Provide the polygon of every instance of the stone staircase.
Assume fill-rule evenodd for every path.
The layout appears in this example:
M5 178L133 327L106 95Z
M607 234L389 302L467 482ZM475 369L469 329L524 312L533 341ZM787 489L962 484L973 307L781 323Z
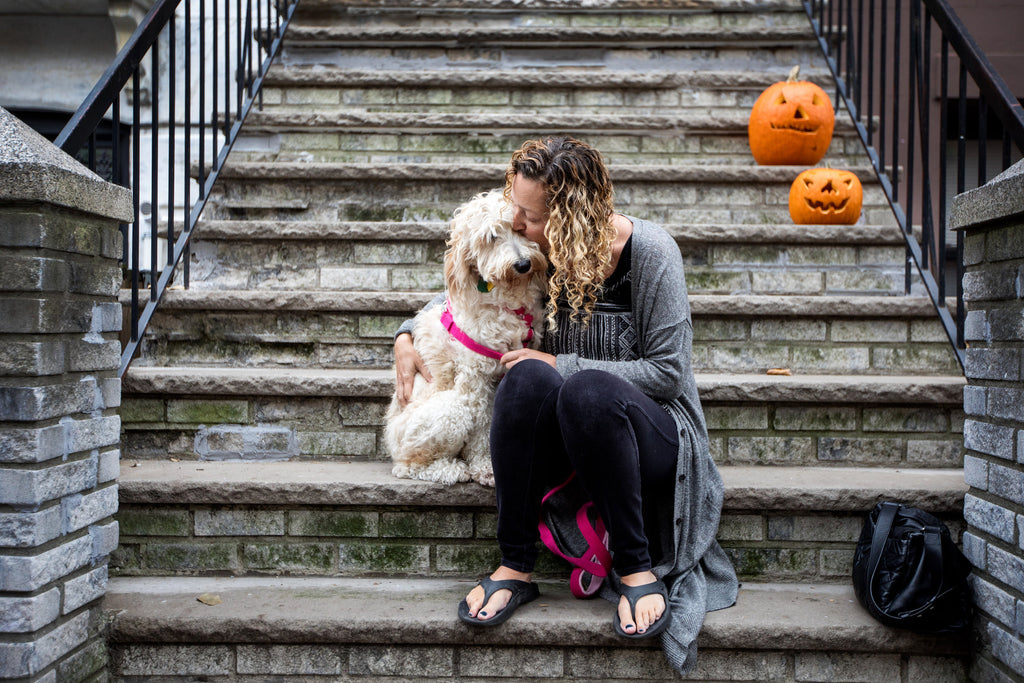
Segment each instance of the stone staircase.
M526 138L566 131L595 145L608 160L620 211L658 221L675 236L685 260L694 321L694 363L713 450L727 487L720 538L744 582L736 607L707 615L695 679L719 681L944 681L964 678L967 643L903 633L877 625L856 603L847 577L863 515L880 499L918 504L962 529L962 375L929 302L915 283L905 297L902 240L845 115L841 113L827 163L857 171L866 189L863 219L855 226L793 226L785 205L797 168L755 166L745 142L748 110L760 91L799 62L804 75L830 88L800 3L792 0L304 0L264 92L265 109L251 114L193 243L190 288L169 291L124 382L120 531L108 597L114 677L123 680L673 680L658 645L621 642L611 632L612 605L571 599L562 562L543 553L538 568L543 598L500 629L478 633L455 619L455 604L496 562L494 491L469 483L448 488L391 477L381 439L382 415L392 391L391 340L396 327L440 289L446 223L453 209L477 192L500 184L508 157Z

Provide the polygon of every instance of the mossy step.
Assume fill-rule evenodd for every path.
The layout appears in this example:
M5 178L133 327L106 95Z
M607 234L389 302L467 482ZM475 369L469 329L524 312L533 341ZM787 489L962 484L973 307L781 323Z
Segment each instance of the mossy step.
M392 367L392 332L434 296L429 292L346 292L307 290L273 291L210 289L168 290L161 307L151 321L134 366L297 367L319 368ZM922 297L888 297L713 295L693 294L690 298L693 317L693 367L698 372L748 372L771 365L824 373L907 374L914 372L933 374L959 374L959 366L929 299Z
M496 629L474 629L456 620L455 607L473 584L461 579L235 578L163 578L112 578L102 606L110 616L111 672L122 681L135 676L224 676L252 674L284 681L308 679L309 671L346 679L371 676L376 681L441 680L478 680L515 674L516 680L679 680L667 664L656 639L631 643L615 637L611 625L614 606L602 600L574 600L563 582L542 583L540 599L521 608L512 620ZM829 675L828 680L870 672L879 680L916 683L961 679L966 673L968 644L963 638L929 638L880 626L856 603L851 587L790 584L744 584L735 607L707 614L698 640L699 654L693 677L703 680L788 680L794 670L803 676ZM202 595L217 595L222 602L211 607L195 599Z
M324 182L338 180L386 180L416 181L446 179L502 183L506 164L340 163L266 162L226 162L218 177L222 180L242 179L249 180L290 180L298 182ZM705 183L742 184L784 184L787 188L799 173L807 168L800 166L760 166L752 163L746 166L662 165L618 164L609 166L608 170L613 183ZM873 169L867 166L859 166L845 169L855 174L863 184L878 184Z
M228 162L221 173L218 186L205 210L209 219L309 220L324 221L436 221L449 219L454 209L476 193L503 185L506 164L418 163L380 163ZM803 167L742 165L652 165L616 164L609 167L619 210L660 223L716 223L777 224L789 221L788 196L790 186ZM891 209L871 168L856 166L849 168L859 176L865 188L861 221L866 225L893 222ZM305 212L289 206L281 209L265 208L274 197L289 201L300 198L310 203ZM221 207L221 197L229 201L231 206ZM252 208L245 208L245 201L254 201Z
M467 507L494 507L494 490L472 482L447 487L436 483L392 477L390 462L185 462L125 460L119 480L119 500L126 505L263 505L286 506L330 505L362 505L403 508L424 506ZM719 466L725 487L724 509L734 512L754 512L766 510L816 513L839 512L865 512L881 500L897 500L944 514L961 510L966 489L961 469L907 469L880 467L801 467Z
M386 311L412 315L434 297L437 292L386 292L295 290L276 291L176 289L168 289L161 301L162 310L203 311L259 311L272 315L287 311L344 311L365 312ZM760 317L864 318L931 319L935 316L934 306L927 297L915 296L887 297L855 296L828 296L710 295L694 294L688 297L693 316ZM130 303L130 292L121 291L121 303Z
M427 46L485 48L528 46L533 49L572 49L593 47L616 50L635 47L652 48L662 47L700 49L739 42L751 49L770 47L780 44L792 46L801 42L814 45L815 39L809 25L787 26L742 25L716 26L623 26L529 25L480 26L465 22L460 25L383 26L369 25L344 26L340 25L315 26L298 24L289 27L287 42L288 46L359 48L366 46Z
M112 571L121 576L220 572L251 573L285 572L295 575L364 575L387 570L395 574L447 576L484 574L500 561L495 545L494 491L472 483L449 487L391 477L389 463L286 462L276 463L173 462L144 460L128 462L120 488L120 549L112 561ZM834 583L848 580L850 561L866 513L879 500L898 500L921 507L947 520L956 535L962 529L962 507L965 487L961 470L781 467L777 468L722 466L726 497L718 537L744 580L802 579ZM566 565L545 551L537 564L538 575L562 576Z
M294 396L333 396L359 398L390 398L395 378L390 370L265 368L133 367L129 368L123 379L123 392L130 395ZM695 379L703 402L769 402L851 404L885 404L928 403L940 405L962 405L963 376L897 376L700 374Z
M274 88L322 87L327 88L394 88L463 89L562 90L661 90L676 89L699 90L704 89L753 91L754 97L770 83L786 79L789 69L782 67L759 71L715 68L700 69L627 71L578 69L547 70L522 68L514 70L492 69L431 69L413 70L318 67L303 67L279 65L269 71L264 82L265 87ZM834 82L828 69L809 67L801 69L801 78L825 86Z
M687 0L682 8L677 0L531 0L528 6L531 11L574 14L590 13L599 16L610 11L660 12L705 11L738 12L762 11L769 12L798 12L804 9L799 0ZM524 6L522 0L303 0L298 11L300 17L324 15L363 16L373 17L383 12L393 13L401 12L413 15L431 15L442 12L497 11L522 13Z
M538 130L573 131L576 135L595 132L614 134L650 135L667 132L676 135L695 132L746 133L750 114L748 110L723 111L713 116L700 112L682 111L675 114L588 114L578 115L556 114L465 112L363 112L346 110L331 112L287 112L268 110L252 113L246 118L245 133L318 132L372 133L379 134L394 131L406 135L427 135L438 132L494 135L498 131L534 133ZM841 117L836 122L834 135L856 136L856 131L848 119Z
M440 163L505 163L524 140L552 134L565 134L584 139L600 150L608 164L751 164L747 130L748 106L714 113L685 111L678 115L611 115L580 112L580 116L506 113L494 108L484 113L420 113L403 111L382 113L341 111L303 112L277 109L247 118L245 134L236 142L232 154L235 161L258 161ZM824 162L834 167L864 165L866 156L852 125L842 125L847 117L841 117Z
M447 221L409 221L405 222L373 221L272 221L247 219L227 220L212 219L199 221L193 239L207 242L236 240L286 242L294 240L324 242L343 240L375 242L398 241L427 241L442 242L448 237L449 225ZM681 244L719 243L740 244L779 244L900 246L906 242L902 233L893 225L797 225L790 223L766 224L690 224L666 223L661 226Z

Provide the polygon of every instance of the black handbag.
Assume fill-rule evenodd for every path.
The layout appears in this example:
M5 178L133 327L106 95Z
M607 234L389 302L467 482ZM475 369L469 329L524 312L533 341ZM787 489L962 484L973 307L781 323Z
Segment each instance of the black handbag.
M967 629L970 623L971 599L967 578L971 570L970 563L954 543L945 524L930 514L914 507L888 502L877 503L864 523L854 556L852 579L857 599L874 618L885 624L927 634L957 633Z

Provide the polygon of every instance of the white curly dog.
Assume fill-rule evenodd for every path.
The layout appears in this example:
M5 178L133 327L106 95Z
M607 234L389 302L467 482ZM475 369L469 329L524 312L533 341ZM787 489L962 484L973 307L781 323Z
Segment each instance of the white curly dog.
M394 476L450 484L472 480L488 486L494 486L488 443L495 388L504 371L498 360L503 353L528 346L537 349L542 325L542 300L547 262L537 245L512 230L511 209L500 190L488 191L475 197L455 211L443 264L447 292L443 303L424 309L414 319L413 344L434 379L430 383L417 374L410 402L403 409L394 396L386 415L385 442L393 460Z

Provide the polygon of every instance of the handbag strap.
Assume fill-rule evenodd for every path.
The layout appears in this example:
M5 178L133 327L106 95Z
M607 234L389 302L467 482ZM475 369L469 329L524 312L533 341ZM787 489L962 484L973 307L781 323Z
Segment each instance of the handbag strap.
M889 535L896 516L901 506L890 502L883 502L874 530L868 564L868 596L875 609L887 616L892 616L886 610L879 606L875 594L875 578L885 542ZM944 594L944 575L942 571L942 558L941 535L938 529L925 525L924 534L924 561L930 574L940 576L940 583L934 595L926 601L924 605L903 616L912 617L925 611Z

